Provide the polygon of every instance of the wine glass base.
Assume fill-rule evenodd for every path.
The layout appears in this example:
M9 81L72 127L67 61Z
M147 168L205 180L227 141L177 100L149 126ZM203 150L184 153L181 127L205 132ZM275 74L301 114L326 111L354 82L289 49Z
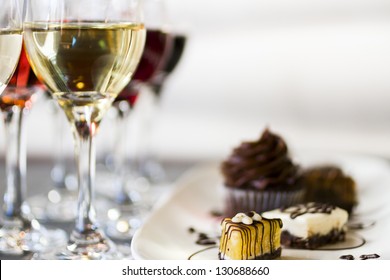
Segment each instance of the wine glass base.
M49 251L59 246L66 244L67 240L67 235L64 230L58 229L48 229L39 225L37 228L32 228L28 230L23 230L19 228L7 225L3 225L0 229L0 254L7 256L22 256L29 252L42 252ZM32 223L37 223L37 221L32 221Z
M149 211L150 210L140 203L130 203L118 204L113 201L106 201L105 205L99 208L103 210L100 214L100 219L104 225L104 229L107 236L115 240L122 242L130 242L135 232L142 224L146 216Z
M74 221L76 217L77 203L77 194L73 192L66 190L54 190L49 191L46 195L39 195L29 198L28 202L30 206L32 214L39 220L43 221L66 222L70 222Z
M127 258L116 246L112 241L106 239L104 244L95 244L90 246L86 246L83 250L78 250L74 251L69 249L73 246L71 245L65 245L50 251L40 252L34 254L32 258L34 260L119 260Z
M111 221L110 221L106 224L105 231L108 236L115 240L132 242L131 241L136 231L141 223L142 222L138 220L138 218L133 217L126 219L122 216L119 220Z

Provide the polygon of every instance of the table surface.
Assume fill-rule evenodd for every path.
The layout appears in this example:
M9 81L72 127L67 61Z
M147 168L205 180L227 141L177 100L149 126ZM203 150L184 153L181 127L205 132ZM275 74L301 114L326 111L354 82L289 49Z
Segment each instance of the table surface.
M27 183L27 198L37 195L46 194L53 188L53 183L50 176L50 173L53 166L53 161L48 159L41 159L35 158L28 160L26 177ZM166 181L165 185L169 186L175 182L182 174L193 166L198 163L183 161L179 162L162 162L162 165L166 173ZM60 228L64 230L69 234L73 228L74 222L49 222L40 220L41 224L48 228ZM1 198L4 195L5 175L4 161L1 161L0 167L1 189ZM12 256L0 254L0 259L6 260L15 259L30 259L32 254L27 254L23 256ZM1 200L0 205L3 206L3 200ZM96 171L99 172L99 167Z

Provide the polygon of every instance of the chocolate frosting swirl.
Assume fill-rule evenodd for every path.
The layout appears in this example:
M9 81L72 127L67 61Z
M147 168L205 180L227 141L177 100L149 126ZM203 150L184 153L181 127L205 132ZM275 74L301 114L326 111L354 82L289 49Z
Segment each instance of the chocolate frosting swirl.
M271 187L275 188L280 187L293 186L297 180L298 176L298 168L291 160L288 154L288 149L284 140L279 136L266 129L259 140L251 142L243 142L239 147L235 148L229 158L222 163L221 170L225 180L225 185L232 188L263 189Z

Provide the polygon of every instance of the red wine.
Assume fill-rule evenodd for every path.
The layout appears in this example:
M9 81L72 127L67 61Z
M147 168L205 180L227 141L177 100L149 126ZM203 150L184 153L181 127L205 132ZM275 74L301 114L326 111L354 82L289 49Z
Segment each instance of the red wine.
M172 36L173 40L172 44L173 44L170 52L168 56L167 57L166 62L163 67L162 71L168 74L170 74L175 69L183 54L186 43L186 36L181 34L173 34Z
M153 91L158 97L161 93L163 84L169 74L173 72L182 57L185 47L187 39L185 35L181 34L172 34L172 46L170 50L167 55L166 59L163 65L160 73L154 77L149 83L153 89Z
M139 84L136 80L132 80L121 92L116 98L114 102L114 105L122 101L127 101L131 108L132 107L133 107L137 99L139 92Z
M20 58L16 69L8 85L0 97L0 110L7 110L13 106L18 106L22 108L31 106L31 99L35 91L29 87L36 86L42 86L33 71L29 63L24 47L22 47Z
M9 86L25 87L37 85L40 85L40 83L33 71L27 58L27 54L23 45L19 61L16 69L8 85Z
M157 71L162 67L162 63L164 62L164 58L168 51L170 46L171 38L167 33L160 30L148 29L147 32L144 50L141 59L135 72L132 79L137 80L142 82L146 82L150 80Z
M166 54L168 54L171 46L171 38L167 33L160 30L152 29L147 29L146 34L146 38L144 50L141 58L137 68L132 78L132 81L123 89L114 102L127 101L131 107L135 104L139 90L138 86L140 82L145 83L152 79L165 63Z

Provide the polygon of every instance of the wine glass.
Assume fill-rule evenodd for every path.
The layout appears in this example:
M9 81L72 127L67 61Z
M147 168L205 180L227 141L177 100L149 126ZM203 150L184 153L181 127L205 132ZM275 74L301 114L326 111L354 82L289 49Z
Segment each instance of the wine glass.
M145 30L141 18L141 0L79 0L75 1L59 0L29 0L27 8L27 15L24 24L24 37L29 59L37 76L43 81L64 112L71 125L75 141L75 152L77 160L79 193L75 225L67 246L48 253L34 255L38 259L117 259L122 257L112 241L103 234L97 221L94 205L95 183L95 137L99 129L99 125L104 115L118 94L129 82L141 57L145 41Z
M141 93L144 84L148 82L160 69L171 46L170 37L164 28L165 20L164 1L160 0L144 0L144 9L146 32L145 48L138 66L133 76L132 80L120 93L114 101L114 107L117 111L116 125L118 132L117 141L113 155L114 169L113 192L107 194L112 199L106 207L102 207L104 218L106 222L106 231L108 235L115 239L122 240L131 240L135 231L141 224L149 209L142 199L142 195L136 190L137 188L139 174L135 169L135 163L128 160L128 142L127 131L129 127L128 123L130 118L133 107L136 106L136 101Z
M187 34L184 30L179 30L175 27L169 26L168 33L171 42L171 46L165 55L165 58L161 66L151 79L149 79L145 85L143 93L137 106L138 113L142 112L138 120L140 121L139 128L138 142L142 145L140 151L137 155L137 169L141 178L145 178L146 182L150 182L150 186L147 192L143 196L143 204L153 206L157 199L168 192L170 186L166 171L163 164L157 159L150 146L155 126L159 117L159 111L162 93L164 90L164 86L169 77L176 68L183 55L187 41Z
M168 54L164 64L161 70L158 74L154 76L148 84L152 88L155 95L160 99L164 86L165 82L170 75L176 68L183 55L187 41L187 36L185 32L181 31L170 31L170 35L172 38L172 48Z
M62 230L49 230L41 226L34 218L31 214L30 209L26 201L26 151L23 126L24 120L34 101L35 94L42 91L38 81L32 72L24 48L20 48L22 43L22 37L21 33L22 27L21 15L19 15L20 19L17 29L20 35L12 38L9 43L3 36L5 31L2 28L1 43L2 52L7 45L10 48L6 57L12 58L12 51L18 51L16 62L18 62L17 67L8 85L4 90L0 98L0 109L3 117L5 128L6 156L6 188L4 196L3 207L4 211L1 218L0 237L0 253L7 255L24 255L36 251L40 251L49 249L51 245L65 243L66 239L66 233ZM12 5L15 12L22 7L21 3L16 1L7 1L6 6ZM18 34L8 31L8 34ZM11 13L7 18L12 19ZM20 45L15 43L20 40ZM14 19L15 24L17 19Z
M0 94L3 92L11 77L15 69L18 62L21 50L22 44L22 9L20 1L16 0L6 0L2 2L2 7L0 10L0 68L1 72L0 77Z
M148 102L144 105L149 107L148 110L142 110L149 112L143 119L144 121L142 127L141 137L143 145L143 154L138 160L140 174L151 182L155 184L163 183L166 179L166 172L162 164L154 156L149 146L151 137L153 132L153 128L156 123L155 121L158 117L158 110L165 83L177 66L183 55L187 39L186 33L182 31L174 31L170 30L169 35L172 41L170 50L167 52L166 57L160 69L147 83L147 87L151 90L147 91L153 96L149 96Z
M35 229L39 229L39 225L30 219L28 209L24 204L25 198L25 166L24 147L20 144L22 140L20 126L23 115L18 106L14 106L14 97L18 95L17 88L10 88L4 93L6 87L18 64L22 46L22 2L15 0L10 0L6 1L2 1L2 7L0 10L0 65L1 69L0 80L0 94L5 93L1 97L0 105L4 118L7 149L6 160L6 182L7 184L4 196L2 216L0 222L0 253L7 255L23 255L27 252L37 248L34 241L37 236L32 234ZM25 100L21 98L20 102L23 108ZM26 94L28 100L29 91L27 90L21 94Z

